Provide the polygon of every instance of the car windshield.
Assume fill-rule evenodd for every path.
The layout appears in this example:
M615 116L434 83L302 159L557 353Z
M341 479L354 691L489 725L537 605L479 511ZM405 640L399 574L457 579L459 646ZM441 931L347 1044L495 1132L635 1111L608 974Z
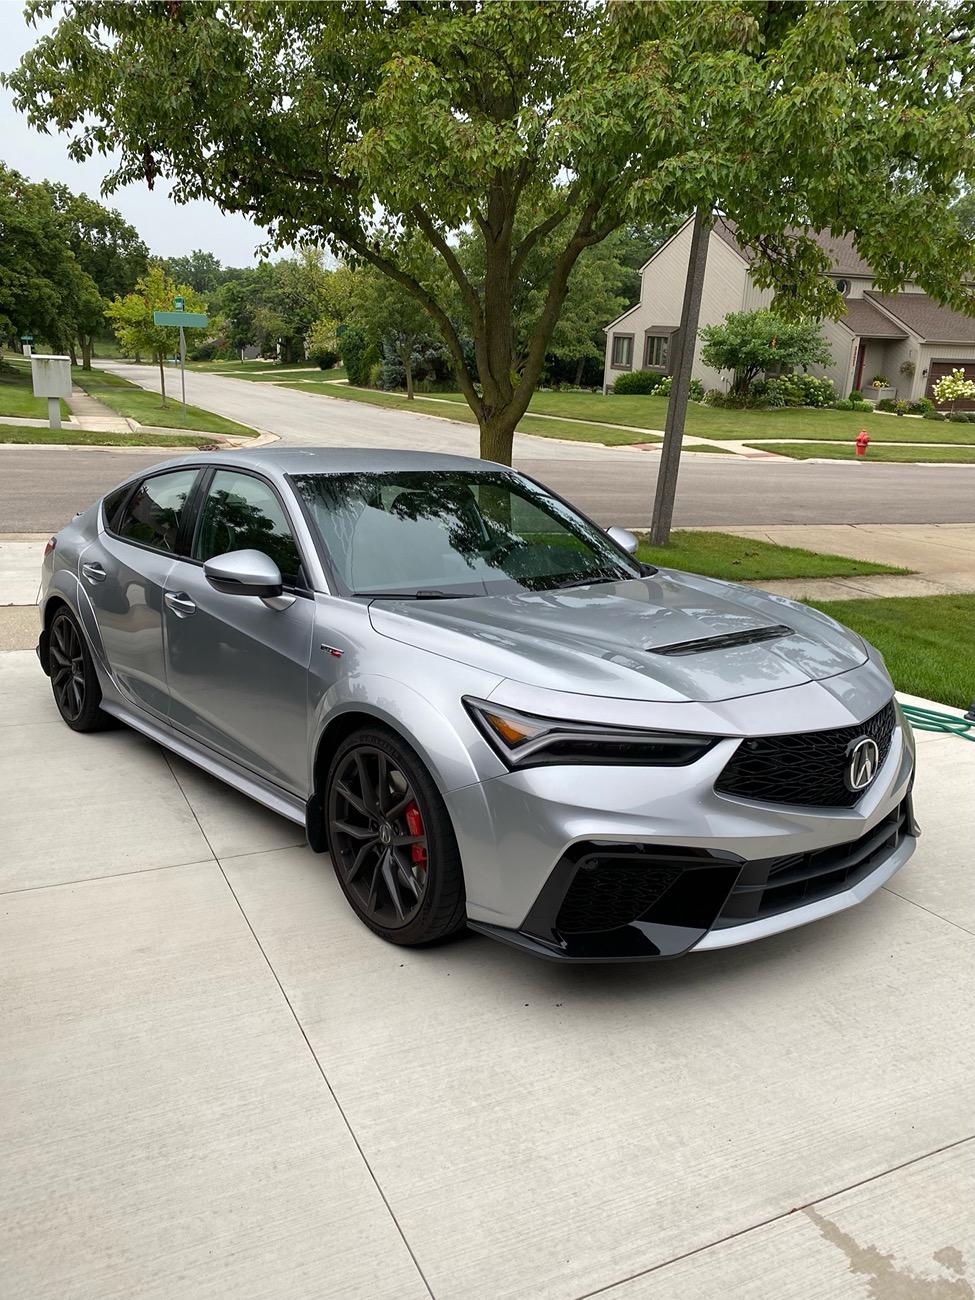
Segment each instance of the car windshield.
M512 472L409 471L296 476L291 480L307 507L342 583L355 595L439 598L538 591L602 580L618 580L640 576L640 564L626 556L598 529L540 487Z

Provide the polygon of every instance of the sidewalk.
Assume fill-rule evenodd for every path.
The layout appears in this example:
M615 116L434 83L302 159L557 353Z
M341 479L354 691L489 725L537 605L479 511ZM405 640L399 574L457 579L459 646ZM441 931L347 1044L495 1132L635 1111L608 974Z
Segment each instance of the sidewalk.
M138 426L101 402L93 398L75 385L72 389L71 397L67 399L74 421L80 429L104 432L130 432Z

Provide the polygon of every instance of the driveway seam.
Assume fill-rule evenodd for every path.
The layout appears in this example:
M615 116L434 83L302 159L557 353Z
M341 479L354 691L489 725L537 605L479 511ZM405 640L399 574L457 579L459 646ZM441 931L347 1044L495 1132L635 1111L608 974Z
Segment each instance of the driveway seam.
M221 860L217 857L202 825L166 755L166 760L175 781L208 846L246 925L271 974L313 1060L370 1177L402 1241L431 1300L435 1300L433 1291L378 1179L319 1059L281 981L223 867Z
M752 1233L807 1209L867 1185L933 1157L974 1141L974 1133L960 1138L893 1166L868 1177L830 1191L775 1215L699 1247L678 1255L601 1287L577 1296L573 1300L590 1300L594 1297L607 1295L614 1290L640 1278L649 1276L665 1268Z
M899 893L888 885L882 886L886 891L916 907L935 918L975 938L975 931L929 908L909 897Z
M218 860L213 856L211 859L194 859L184 862L163 864L155 867L138 868L91 877L84 877L66 881L53 882L42 885L0 890L0 898L24 892L33 892L120 878L128 876L140 876L157 872L178 869L193 866L212 866Z

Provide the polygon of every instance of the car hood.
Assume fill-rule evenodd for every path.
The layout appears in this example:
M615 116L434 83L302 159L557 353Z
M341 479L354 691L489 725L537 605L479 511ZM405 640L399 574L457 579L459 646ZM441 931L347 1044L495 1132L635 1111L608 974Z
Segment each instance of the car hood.
M545 592L444 600L380 600L370 606L371 623L378 634L525 684L569 692L653 701L718 701L801 685L840 674L864 663L868 656L862 640L827 617L802 605L751 588L663 569L651 577ZM769 640L709 646L708 639L749 633L779 623L790 630ZM661 647L683 646L689 642L703 643L678 654L660 654Z

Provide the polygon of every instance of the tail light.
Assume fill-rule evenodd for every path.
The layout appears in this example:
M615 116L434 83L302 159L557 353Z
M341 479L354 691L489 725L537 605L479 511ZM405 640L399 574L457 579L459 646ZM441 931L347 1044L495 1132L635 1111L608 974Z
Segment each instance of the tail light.
M44 559L55 550L57 541L56 536L52 536L45 545L44 554Z

